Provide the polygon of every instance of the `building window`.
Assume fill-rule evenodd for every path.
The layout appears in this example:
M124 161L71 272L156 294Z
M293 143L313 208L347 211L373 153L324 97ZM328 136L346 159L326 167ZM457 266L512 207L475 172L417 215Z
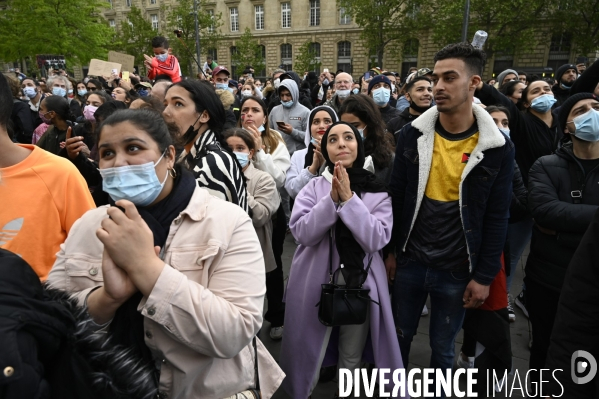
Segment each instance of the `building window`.
M112 0L107 0L108 4L109 2L109 6L112 10L113 7Z
M255 29L258 30L263 30L264 28L264 6L262 5L257 5L253 8L255 8Z
M340 10L340 24L343 25L351 24L351 16L349 15L344 7L341 7Z
M131 0L126 0L126 5L127 7L131 7Z
M151 17L152 28L155 30L157 30L159 29L159 25L158 16L157 14L152 14Z
M157 0L150 0L150 5L155 5L157 2Z
M217 61L217 49L215 48L209 48L207 51L208 56L211 56L213 60L213 61Z
M321 47L320 43L315 42L311 42L313 43L310 43L310 52L313 57L313 63L310 65L314 68L312 70L317 73L321 72L320 71L321 61Z
M281 44L281 61L282 69L286 70L287 71L291 71L292 69L292 45L287 43L283 43L285 44Z
M572 36L567 33L553 35L551 39L549 54L547 64L547 66L553 69L553 73L557 72L557 70L560 66L564 64L569 63L571 47L571 42Z
M266 65L266 49L264 45L259 45L260 49L260 51L264 67L260 70L256 70L254 74L254 78L258 77L262 77L266 76L266 71L265 67Z
M419 50L419 41L416 39L408 39L404 44L402 52L402 63L401 76L406 78L411 67L412 68L417 67L418 54Z
M320 24L320 0L310 0L310 26L319 26Z
M109 25L111 28L115 28L116 26L115 20L114 19L110 19L109 21Z
M512 69L514 62L514 52L515 52L513 48L507 48L505 49L496 49L494 60L493 69L494 76L496 76L503 71L507 69Z
M337 70L342 70L348 73L352 73L351 47L351 42L347 41L343 41L338 43L338 51L337 66Z
M281 3L282 26L282 28L291 28L291 6L289 2L284 2L286 3Z
M238 8L236 7L231 7L230 10L230 31L235 32L239 31L239 19Z
M231 46L230 49L230 57L231 63L230 61L231 67L231 71L230 69L231 75L230 77L233 78L237 77L237 64L234 60L235 55L237 54L237 50L236 46Z
M209 15L211 20L211 24L208 27L208 31L209 33L213 33L214 31L214 22L213 24L214 18L214 10L207 10L208 15Z

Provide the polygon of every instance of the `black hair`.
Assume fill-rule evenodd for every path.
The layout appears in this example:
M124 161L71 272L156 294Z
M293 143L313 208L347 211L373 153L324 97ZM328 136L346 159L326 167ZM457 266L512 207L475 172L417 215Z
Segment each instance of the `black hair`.
M127 104L126 100L124 103L129 107L129 105L136 99L140 97L136 94L136 95L131 94L131 92L125 89L122 90L125 90L125 99L130 101Z
M63 97L52 95L54 96L49 96L44 99L43 102L47 111L49 112L51 111L55 112L58 117L65 121L74 120L70 108L69 103L67 99Z
M127 109L127 105L123 102L115 100L111 100L106 102L99 107L94 113L94 117L98 123L102 123L105 120L111 115L117 111Z
M9 84L7 78L2 74L0 74L0 126L6 129L8 128L13 108L13 98Z
M143 97L139 97L134 100L140 100L144 102L144 104L138 109L151 109L157 112L161 113L165 110L164 104L160 100L155 97L149 96L145 96Z
M90 78L86 84L86 90L87 88L89 83L91 83L95 86L97 90L102 90L104 86L100 80L93 78L91 80Z
M87 101L91 95L96 95L102 99L103 104L107 102L112 101L113 99L110 95L105 92L101 90L97 90L95 91L88 91L84 97L85 97L85 102L87 102Z
M169 146L173 145L173 137L170 129L168 125L160 114L154 111L145 109L135 110L124 109L116 111L105 120L98 128L98 142L100 141L102 132L105 126L113 126L122 123L129 122L137 128L147 133L157 143L159 150L163 153Z
M497 79L496 78L493 78L489 79L485 82L488 84L490 84L491 81L493 81L497 82Z
M195 104L196 112L201 115L205 110L209 116L208 125L210 129L216 136L217 140L224 148L228 149L225 142L222 137L222 131L226 117L224 108L213 87L194 80L183 80L167 88L166 93L173 87L180 87L187 91ZM188 144L195 139L196 133L191 131L190 135L185 135L181 138L184 145Z
M32 80L35 86L37 87L41 86L40 85L39 81L32 77L25 77L21 82L21 83L25 81L26 80Z
M385 124L380 113L379 108L371 97L361 94L350 96L344 100L339 109L338 115L340 120L342 115L346 113L352 114L366 124L366 136L364 139L364 147L366 156L371 156L374 164L377 169L382 169L388 167L394 153L394 147L384 128Z
M502 93L507 96L513 96L514 93L517 85L520 84L524 84L524 83L518 80L507 82L498 90Z
M249 150L253 150L256 151L255 142L252 137L250 133L245 130L241 128L230 128L223 133L225 143L228 138L233 137L238 137L242 139L247 146L248 146Z
M530 90L531 84L537 81L542 80L537 77L535 80L535 77L531 77L529 81L528 80L528 84L525 88L522 93L522 96L518 103L522 110L523 109L529 110L531 108L529 107L524 107L524 103L528 103L527 98L528 94Z
M168 75L164 74L160 74L156 76L154 80L154 84L160 81L167 81L173 83L172 78Z
M455 58L463 60L471 74L482 76L484 66L486 62L486 55L484 51L473 47L469 42L461 42L448 45L435 54L434 58L434 62L442 60Z
M165 37L161 36L157 36L152 39L151 44L153 48L163 47L164 49L168 49L169 47L169 43L167 39Z
M485 108L486 111L490 114L494 112L501 112L505 113L508 119L508 121L511 117L510 113L507 107L500 105L493 105Z
M518 71L518 75L525 75L523 76L528 77L527 73L523 71Z
M403 90L406 92L407 92L414 86L416 82L421 81L427 81L428 83L432 83L430 79L428 77L424 76L419 76L421 77L416 77L406 84L405 85Z

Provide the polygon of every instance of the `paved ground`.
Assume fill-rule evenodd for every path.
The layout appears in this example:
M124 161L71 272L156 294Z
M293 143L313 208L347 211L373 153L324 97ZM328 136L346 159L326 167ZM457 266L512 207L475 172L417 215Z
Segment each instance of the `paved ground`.
M528 369L529 351L528 347L529 339L529 331L528 320L516 306L517 321L511 324L512 351L514 368L518 370L523 377ZM414 338L411 350L409 367L423 368L429 366L430 352L428 328L429 330L429 317L422 317L418 329L418 333ZM280 350L280 341L272 341L268 335L270 328L266 320L260 337L275 359L278 359ZM283 256L285 283L288 277L295 246L292 236L288 234ZM337 388L335 383L318 384L312 396L313 399L332 399ZM526 262L528 250L526 250L517 269L512 288L512 296L516 297L520 291L523 274L523 262ZM290 399L288 395L281 389L272 397L276 399ZM456 339L456 350L458 354L463 340L461 332ZM522 397L518 391L514 391L512 397ZM504 397L500 393L494 397ZM510 380L507 387L511 386L512 381ZM303 398L292 398L296 399L305 399Z

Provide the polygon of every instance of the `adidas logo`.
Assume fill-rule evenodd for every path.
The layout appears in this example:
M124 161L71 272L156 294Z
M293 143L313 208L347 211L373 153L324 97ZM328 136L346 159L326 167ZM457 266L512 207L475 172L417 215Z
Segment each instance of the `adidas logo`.
M0 247L6 244L16 237L19 232L23 226L24 218L18 218L8 222L0 231Z

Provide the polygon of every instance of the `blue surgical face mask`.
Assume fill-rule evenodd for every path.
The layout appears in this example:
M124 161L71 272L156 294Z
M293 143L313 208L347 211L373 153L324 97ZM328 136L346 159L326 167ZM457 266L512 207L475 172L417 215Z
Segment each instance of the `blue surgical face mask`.
M359 90L360 89L356 88L352 90L352 93L355 95L359 94Z
M263 132L265 129L264 125L261 125L257 127L257 128L259 132Z
M589 111L583 114L576 117L571 121L566 123L574 123L575 129L574 136L579 139L589 142L595 142L599 141L599 111L594 109L590 109Z
M293 106L293 101L286 101L288 102L281 101L281 104L286 108L291 108L289 107Z
M155 57L161 62L165 62L167 60L168 56L168 54L160 54Z
M83 90L78 90L78 94L79 96L83 96L87 94L87 90L85 89L81 89Z
M501 132L505 135L509 137L510 137L510 129L508 128L499 128L500 132Z
M227 90L228 88L228 84L226 83L216 83L215 88L218 90Z
M163 181L159 181L154 167L160 162L164 155L164 152L157 162L149 162L139 165L129 165L125 166L100 169L100 173L103 179L103 189L114 201L123 200L128 200L139 206L147 206L154 202L161 192L168 177L168 170Z
M390 89L382 87L373 91L373 99L376 104L380 107L382 107L389 103L390 95Z
M59 87L53 87L52 90L52 94L56 96L63 97L65 97L67 92L66 89Z
M37 92L35 88L33 87L24 87L22 91L24 92L22 93L30 99L34 98L37 94Z
M244 168L248 165L249 161L249 154L245 153L238 152L234 152L242 168Z
M531 104L531 108L536 111L541 113L545 113L551 110L552 107L557 101L554 96L547 94L534 98Z
M311 138L310 143L314 146L315 146L319 145L318 141L315 138Z
M359 129L359 128L357 129L362 138L364 138L364 132L365 128Z
M148 96L148 91L144 89L140 89L139 91L138 89L138 94L142 97Z

